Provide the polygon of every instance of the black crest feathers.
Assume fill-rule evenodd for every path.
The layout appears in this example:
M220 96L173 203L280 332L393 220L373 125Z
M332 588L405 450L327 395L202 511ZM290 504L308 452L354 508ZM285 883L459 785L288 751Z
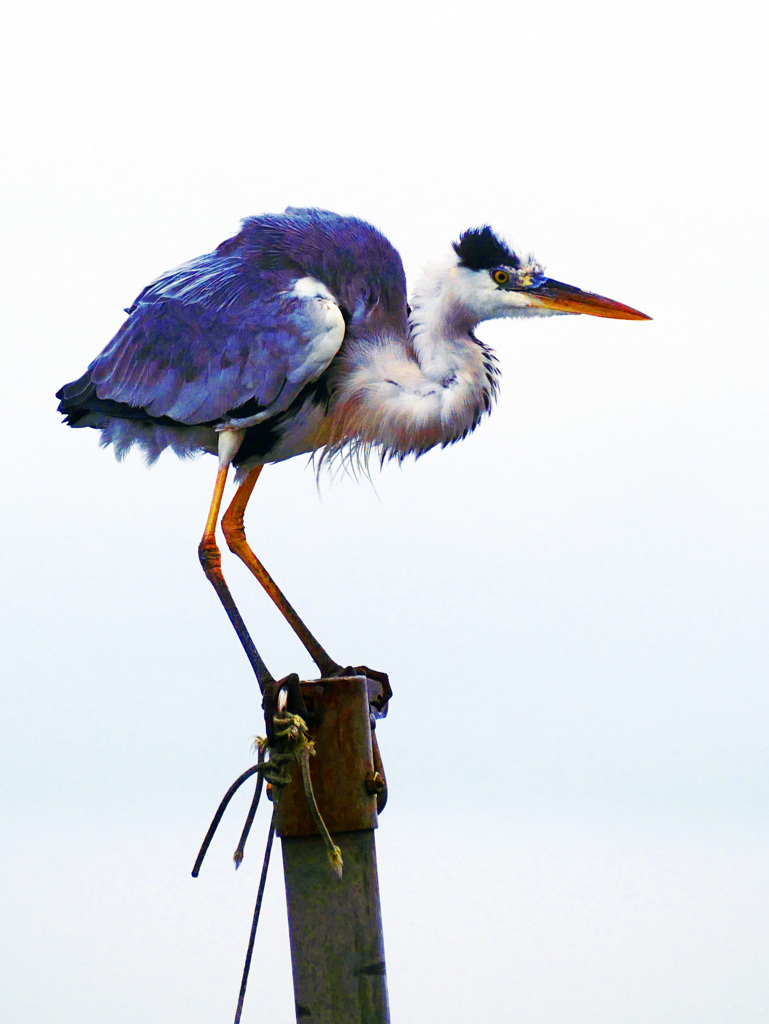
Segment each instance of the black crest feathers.
M463 233L458 242L453 243L453 247L460 261L460 265L475 271L490 269L499 266L506 266L518 269L520 265L520 260L494 233L489 226L485 226L468 230Z

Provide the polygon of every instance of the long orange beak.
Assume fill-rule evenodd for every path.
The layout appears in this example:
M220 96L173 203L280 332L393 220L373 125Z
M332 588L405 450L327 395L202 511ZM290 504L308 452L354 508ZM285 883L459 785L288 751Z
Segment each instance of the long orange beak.
M618 319L637 320L650 320L650 317L631 307L615 301L551 279L545 279L542 284L527 293L533 306L539 306L563 313L581 314Z

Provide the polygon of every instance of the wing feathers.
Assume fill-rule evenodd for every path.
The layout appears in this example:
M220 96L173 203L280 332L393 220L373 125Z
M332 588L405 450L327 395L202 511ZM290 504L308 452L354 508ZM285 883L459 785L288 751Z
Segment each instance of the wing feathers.
M284 411L305 384L317 378L338 351L344 336L344 318L330 293L317 281L315 290L306 286L296 291L296 276L272 272L259 274L229 258L224 269L209 266L216 258L208 257L180 268L179 276L167 275L144 290L129 318L106 349L88 368L98 397L143 408L153 417L165 416L187 425L214 421L252 400L269 413Z

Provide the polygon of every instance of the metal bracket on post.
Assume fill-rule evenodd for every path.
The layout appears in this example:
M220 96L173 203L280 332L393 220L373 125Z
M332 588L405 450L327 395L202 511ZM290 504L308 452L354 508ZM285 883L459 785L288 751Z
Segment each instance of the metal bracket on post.
M386 676L372 673L324 679L301 684L302 696L316 723L311 730L317 756L311 759L312 784L319 809L336 845L341 848L344 864L342 880L335 878L303 791L298 764L292 767L292 782L282 793L277 814L277 831L282 843L297 1020L298 1024L388 1024L389 1017L374 835L384 782L372 729L372 708L384 715L390 691Z

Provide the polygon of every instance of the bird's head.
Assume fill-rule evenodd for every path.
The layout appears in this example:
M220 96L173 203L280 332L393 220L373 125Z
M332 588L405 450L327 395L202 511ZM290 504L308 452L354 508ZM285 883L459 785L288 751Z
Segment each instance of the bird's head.
M454 283L455 295L476 322L493 318L583 313L595 316L619 319L648 320L648 316L628 306L547 277L542 266L530 257L522 258L509 248L488 226L467 230L453 246L457 260Z

